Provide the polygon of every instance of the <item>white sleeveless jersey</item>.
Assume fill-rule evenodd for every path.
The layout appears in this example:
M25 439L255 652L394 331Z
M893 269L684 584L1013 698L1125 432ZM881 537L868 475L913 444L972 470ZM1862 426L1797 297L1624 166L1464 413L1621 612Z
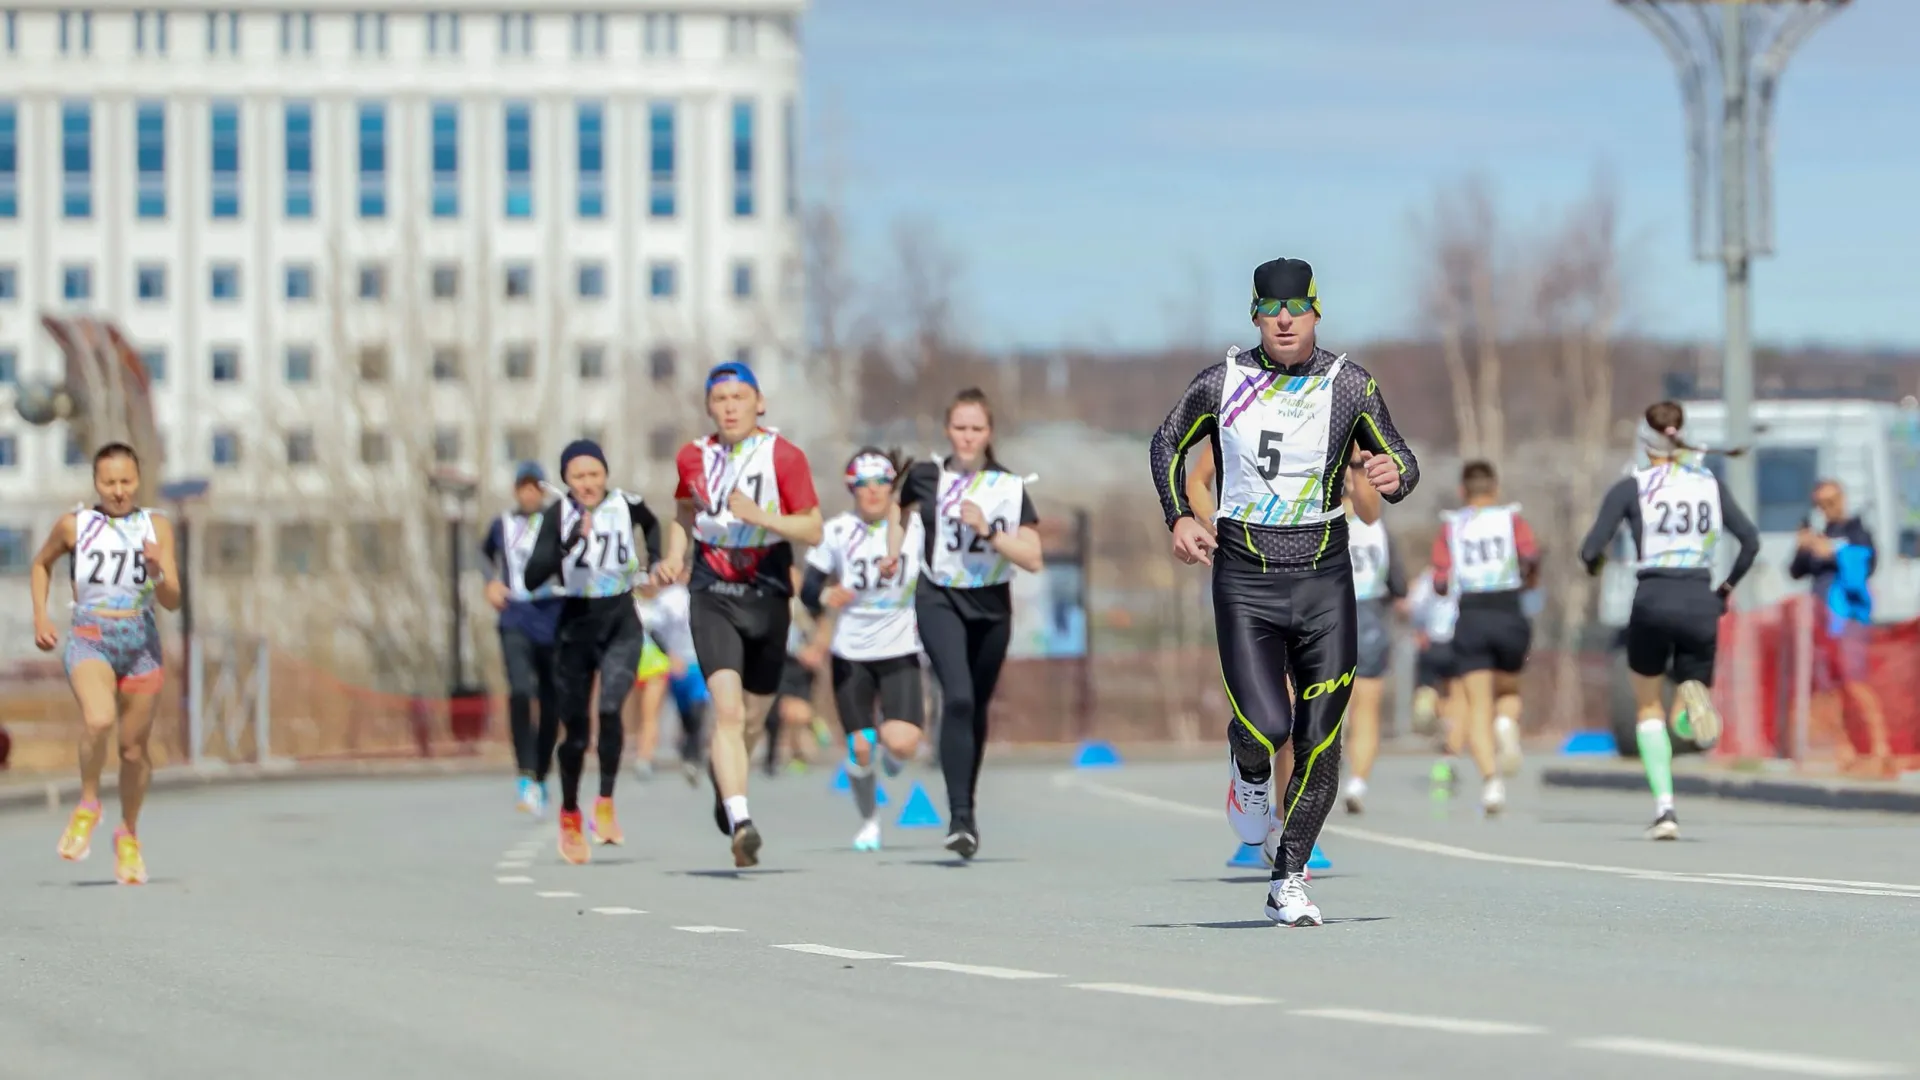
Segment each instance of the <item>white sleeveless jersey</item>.
M562 589L566 596L600 598L624 595L639 584L647 569L642 565L644 550L635 534L635 525L629 504L641 500L618 490L611 490L591 513L583 542L563 558ZM581 516L581 509L571 498L561 501L560 533L563 543L571 536Z
M693 534L696 540L711 547L738 549L766 548L785 541L763 528L744 524L727 508L731 495L736 489L745 493L764 510L776 515L784 514L774 461L774 447L779 438L776 431L763 428L729 449L711 435L695 441L701 452L706 498L696 509Z
M849 661L870 661L917 654L921 648L914 603L925 533L919 513L904 515L905 538L894 574L884 576L880 567L887 553L888 526L884 520L871 526L849 511L825 522L823 540L808 554L807 565L856 595L854 601L839 611L831 649L833 654Z
M1022 477L999 469L986 469L973 473L951 472L942 461L937 479L934 521L939 532L933 545L933 558L923 571L932 583L947 588L973 588L1003 584L1011 578L1014 567L992 547L987 537L977 534L961 520L961 507L967 500L977 504L992 527L1003 532L1019 530L1026 493Z
M1334 383L1346 357L1340 356L1324 375L1291 377L1275 371L1237 364L1238 347L1228 351L1217 422L1221 465L1220 496L1216 519L1234 519L1248 525L1274 527L1322 524L1344 514L1337 502L1329 507L1325 496Z
M158 542L150 511L139 507L123 518L113 518L92 507L75 509L76 541L70 564L76 611L107 613L129 613L150 611L157 582L150 576L159 569L148 567L142 550L147 542Z
M1356 599L1362 602L1378 600L1388 597L1389 537L1383 522L1368 524L1350 515L1347 519L1349 549Z
M526 514L510 511L500 515L499 521L502 537L502 557L504 564L504 582L512 600L521 602L558 596L561 591L550 582L530 591L525 584L525 572L545 514L541 512Z
M1409 590L1409 601L1414 620L1432 643L1445 643L1450 641L1458 618L1458 596L1451 591L1446 595L1438 595L1433 588L1433 571L1425 570Z
M1696 466L1663 464L1635 471L1641 521L1639 568L1711 569L1720 532L1721 508L1719 483L1710 471Z
M685 586L675 584L661 590L651 599L636 596L635 603L645 630L658 641L662 649L672 657L688 662L697 660L690 625L690 594Z
M1468 507L1442 515L1447 524L1451 568L1449 591L1456 594L1518 591L1524 584L1517 551L1515 522L1520 506L1515 504L1502 506Z

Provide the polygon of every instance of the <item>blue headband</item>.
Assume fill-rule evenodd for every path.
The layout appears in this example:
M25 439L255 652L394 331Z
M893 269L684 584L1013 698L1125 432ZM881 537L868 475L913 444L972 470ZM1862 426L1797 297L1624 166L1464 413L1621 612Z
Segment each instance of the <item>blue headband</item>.
M754 373L748 365L739 361L729 361L717 365L710 370L706 380L706 390L711 391L716 385L729 380L742 382L758 392L760 388Z

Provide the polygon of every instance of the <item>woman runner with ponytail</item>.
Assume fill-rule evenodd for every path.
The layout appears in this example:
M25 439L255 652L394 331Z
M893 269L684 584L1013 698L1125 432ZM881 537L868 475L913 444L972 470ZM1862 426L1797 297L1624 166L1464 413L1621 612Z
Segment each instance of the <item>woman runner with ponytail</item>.
M989 704L1011 639L1012 607L1009 581L1014 567L1036 573L1043 568L1043 551L1036 514L1021 477L1005 469L993 455L991 406L981 389L962 390L946 410L946 431L953 452L942 461L917 464L908 470L898 500L903 515L917 512L922 527L923 567L915 604L919 631L943 695L940 757L948 795L951 825L945 846L965 859L973 858L979 843L974 800L987 738ZM889 529L886 574L896 573L906 538L905 529Z

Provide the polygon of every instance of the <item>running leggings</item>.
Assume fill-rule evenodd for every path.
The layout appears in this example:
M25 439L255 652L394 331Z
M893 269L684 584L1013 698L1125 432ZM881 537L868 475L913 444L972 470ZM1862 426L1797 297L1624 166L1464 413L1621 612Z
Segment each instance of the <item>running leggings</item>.
M601 798L613 796L625 739L621 710L635 680L645 639L642 626L630 600L623 596L590 599L570 598L564 607L557 635L555 663L559 714L564 733L558 749L563 811L578 811L578 793L588 744L592 739L592 719L588 713L595 675L599 676L598 719L598 748Z
M500 632L509 688L509 712L510 728L518 768L521 773L544 783L552 763L558 732L558 724L552 644L535 643L524 631L503 627ZM533 707L537 700L539 707L539 725L537 733L534 724Z
M973 823L975 794L988 735L988 710L1011 639L1011 618L1004 616L981 618L962 615L944 589L922 582L917 590L916 610L922 643L942 690L943 706L939 736L940 759L948 795L950 816L955 825Z
M1302 871L1338 793L1341 749L1339 731L1351 693L1358 652L1356 603L1350 565L1346 561L1317 571L1264 573L1221 558L1214 566L1213 591L1222 674L1234 715L1229 724L1229 742L1243 779L1254 782L1271 775L1273 753L1290 738L1293 749L1293 773L1278 807L1282 822L1280 856L1274 867L1274 880ZM1292 673L1295 700L1287 696L1287 674Z

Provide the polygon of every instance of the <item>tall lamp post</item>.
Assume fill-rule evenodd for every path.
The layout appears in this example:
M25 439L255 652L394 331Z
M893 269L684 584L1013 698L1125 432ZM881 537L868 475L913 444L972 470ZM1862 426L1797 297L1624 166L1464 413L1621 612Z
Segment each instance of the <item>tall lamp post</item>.
M478 490L478 479L471 474L455 468L444 467L435 470L429 477L430 488L438 495L443 514L447 522L450 654L448 681L449 721L456 741L470 744L477 740L485 724L485 694L467 680L464 650L465 611L461 587L461 569L463 561L463 523Z

